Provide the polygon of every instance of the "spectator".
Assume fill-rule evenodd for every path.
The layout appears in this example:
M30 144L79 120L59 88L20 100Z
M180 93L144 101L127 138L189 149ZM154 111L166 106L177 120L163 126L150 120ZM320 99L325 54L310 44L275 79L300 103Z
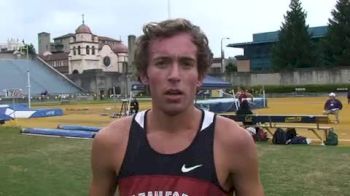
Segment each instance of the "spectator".
M49 91L45 90L44 91L40 93L40 97L38 98L41 100L45 100L43 99L48 98L48 92Z
M130 105L130 112L131 116L132 114L136 114L139 110L139 104L136 98L135 97L131 100Z
M247 115L253 114L253 113L250 109L250 108L249 104L247 100L243 100L241 104L240 103L240 108L236 111L236 115L240 116L244 116L243 126L244 125L252 125L253 123L254 122L250 122L244 117Z
M253 95L251 93L250 94L248 90L244 88L240 88L236 95L236 98L237 96L240 104L245 100L249 101L248 100L248 98L251 98L251 100L253 99Z
M340 100L336 99L336 94L332 92L329 94L329 98L324 105L324 110L323 114L330 115L328 114L332 114L335 115L336 121L336 123L339 123L339 110L343 109L342 108L342 104Z

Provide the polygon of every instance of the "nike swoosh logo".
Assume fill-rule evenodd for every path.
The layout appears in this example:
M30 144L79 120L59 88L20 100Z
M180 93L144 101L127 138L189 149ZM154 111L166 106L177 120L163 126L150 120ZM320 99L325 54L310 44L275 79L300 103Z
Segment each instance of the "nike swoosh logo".
M190 167L186 167L186 164L184 164L181 169L182 172L185 173L189 172L193 170L202 166L202 164L197 165Z

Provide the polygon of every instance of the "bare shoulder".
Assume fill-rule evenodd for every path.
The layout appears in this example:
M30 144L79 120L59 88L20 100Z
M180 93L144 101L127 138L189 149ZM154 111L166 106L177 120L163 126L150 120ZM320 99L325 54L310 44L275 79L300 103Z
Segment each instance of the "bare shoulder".
M264 195L262 186L259 179L258 158L255 143L251 135L234 121L230 119L218 115L216 122L214 145L214 155L218 178L218 179L222 186L228 190L230 187L234 187L236 191L236 195Z
M95 161L102 160L106 163L109 163L109 167L115 168L117 171L120 167L126 150L130 129L131 122L133 117L126 117L119 119L115 120L109 124L109 125L102 129L97 133L93 142L92 151L92 156Z
M91 152L91 157L92 179L90 189L90 195L112 195L115 191L117 183L115 176L118 175L125 153L127 144L129 129L131 122L131 117L127 117L125 118L117 119L101 130L97 133L93 141Z
M224 147L230 148L232 150L236 149L236 150L241 152L242 148L246 148L250 146L255 146L254 142L250 134L245 130L241 127L240 128L239 124L232 120L225 117L219 116L217 116L216 124L215 137L218 142Z
M95 141L101 142L105 142L108 144L117 144L120 142L121 142L128 136L131 123L132 119L132 117L124 117L126 118L122 118L115 120L105 127L98 132L95 137Z
M239 126L239 124L232 120L222 116L218 116L216 121L215 136L215 143L216 149L219 155L219 157L224 156L224 162L228 162L233 163L233 167L237 169L236 164L245 164L244 161L250 161L249 159L256 156L256 146L254 141L251 135L243 128ZM237 157L241 157L238 160Z

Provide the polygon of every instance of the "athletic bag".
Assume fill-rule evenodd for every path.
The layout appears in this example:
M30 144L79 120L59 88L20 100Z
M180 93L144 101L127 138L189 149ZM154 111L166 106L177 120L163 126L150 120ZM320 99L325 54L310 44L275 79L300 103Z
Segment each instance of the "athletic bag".
M286 140L289 140L297 136L296 129L294 128L287 128L286 133Z
M288 141L288 144L307 144L307 142L306 137L300 136L296 136L294 137Z
M324 141L325 145L337 145L338 143L338 137L334 130L330 130L330 132L329 130L326 138L326 141Z
M277 128L273 135L272 142L274 144L286 144L286 132L281 128Z

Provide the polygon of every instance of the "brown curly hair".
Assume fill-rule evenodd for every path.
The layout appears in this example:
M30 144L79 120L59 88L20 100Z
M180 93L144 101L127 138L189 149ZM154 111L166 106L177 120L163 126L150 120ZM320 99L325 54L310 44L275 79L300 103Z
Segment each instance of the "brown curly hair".
M199 76L203 77L206 73L208 69L212 62L212 56L213 56L208 44L209 44L208 40L206 36L199 27L194 25L188 20L178 18L180 19L171 19L160 22L159 23L153 22L146 24L143 28L143 32L144 34L138 37L135 44L135 50L134 63L136 67L138 77L139 76L146 73L149 57L149 48L150 42L156 39L161 38L165 38L173 36L179 33L185 32L190 34L192 38L192 42L197 46L197 54L198 70Z

